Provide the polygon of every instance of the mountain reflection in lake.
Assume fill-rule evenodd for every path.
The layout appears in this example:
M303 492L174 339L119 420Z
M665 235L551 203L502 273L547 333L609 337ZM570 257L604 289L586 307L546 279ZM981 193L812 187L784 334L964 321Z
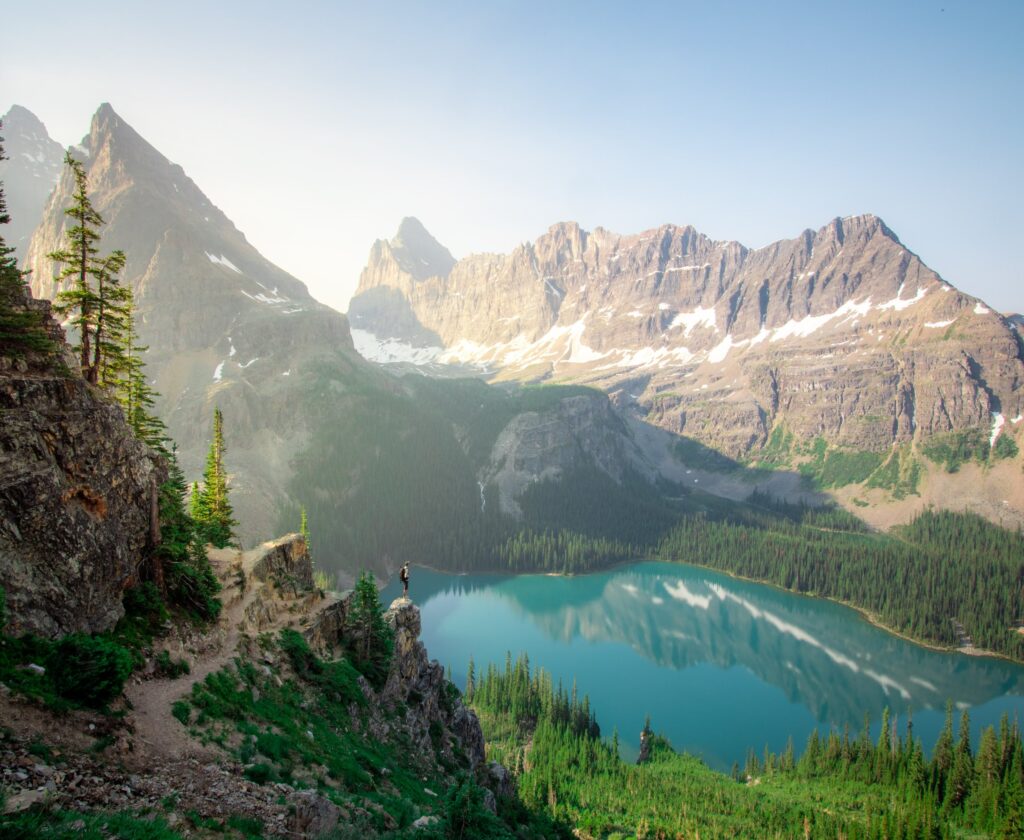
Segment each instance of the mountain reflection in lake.
M422 638L431 656L452 667L455 684L464 687L467 662L472 655L479 672L489 661L501 666L507 653L528 652L532 667L543 667L569 686L575 678L582 694L587 692L605 736L618 728L624 759L635 757L644 716L650 714L654 729L666 735L675 747L700 755L713 767L727 771L734 761L743 763L747 749L782 751L791 735L799 752L813 728L860 728L867 712L876 726L885 705L897 715L901 727L912 712L915 732L929 752L941 727L946 699L970 711L974 730L1024 712L1024 667L1000 660L933 651L888 634L842 606L743 581L692 566L649 562L578 577L474 575L457 576L415 567L409 591L422 610ZM385 605L400 594L400 585L393 580L381 594Z

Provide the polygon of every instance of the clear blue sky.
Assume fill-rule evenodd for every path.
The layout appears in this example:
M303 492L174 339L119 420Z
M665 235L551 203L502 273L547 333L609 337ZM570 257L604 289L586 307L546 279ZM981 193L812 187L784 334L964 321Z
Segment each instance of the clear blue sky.
M454 254L509 249L565 219L628 233L668 222L693 224L708 235L757 247L848 214L873 211L946 280L1004 310L1024 311L1024 270L1020 259L1024 208L1024 0L905 2L537 2L403 3L261 2L89 3L36 1L5 10L0 73L0 110L18 102L34 111L62 144L80 139L96 106L104 100L194 179L265 255L307 282L317 297L343 310L374 238L391 236L403 215L416 215Z

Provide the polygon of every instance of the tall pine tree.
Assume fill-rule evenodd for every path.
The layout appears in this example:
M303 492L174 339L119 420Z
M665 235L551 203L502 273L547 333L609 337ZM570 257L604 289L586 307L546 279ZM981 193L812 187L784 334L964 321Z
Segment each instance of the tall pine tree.
M305 542L307 555L309 557L311 564L313 559L310 544L310 535L308 525L308 521L307 512L304 506L300 508L300 534L303 538Z
M116 251L104 257L99 256L98 246L103 219L93 206L88 194L88 182L83 164L66 152L64 162L71 169L75 184L71 206L64 211L73 223L66 231L64 247L47 255L54 261L63 266L56 278L57 282L70 281L70 287L58 293L54 305L54 312L69 315L78 335L78 349L82 374L91 383L98 384L106 353L117 346L107 340L109 332L117 329L119 320L123 318L123 300L116 290L118 286L117 276L125 264L125 253Z
M134 306L130 289L118 286L119 291L124 293L124 315L109 338L117 343L117 352L107 357L107 365L101 374L101 381L111 385L137 438L167 456L168 439L165 425L152 409L158 394L146 379L143 355L149 348L139 344L135 329Z
M159 499L161 531L161 541L156 550L156 562L151 565L157 572L156 584L166 591L169 602L182 607L203 619L210 620L216 618L222 606L217 596L220 586L207 558L205 534L185 509L186 482L177 462L176 451L173 447L166 454L168 466L168 480L161 486Z
M237 523L233 518L233 510L228 498L227 474L224 462L225 446L223 432L223 416L219 408L215 408L213 419L213 437L205 466L202 485L198 488L194 486L191 507L191 514L201 532L208 542L219 548L227 547L234 539L233 528Z
M23 356L26 352L49 353L56 349L42 326L42 315L26 307L27 292L25 274L18 267L13 247L7 245L2 235L0 235L0 355L11 356ZM0 225L9 224L11 220L8 211L2 182L0 182ZM2 136L0 138L0 160L5 159Z

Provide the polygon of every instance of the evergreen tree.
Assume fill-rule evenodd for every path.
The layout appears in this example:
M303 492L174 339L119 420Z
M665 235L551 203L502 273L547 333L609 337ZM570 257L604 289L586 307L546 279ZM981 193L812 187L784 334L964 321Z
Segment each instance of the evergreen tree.
M374 685L381 686L386 676L392 650L392 633L383 617L383 610L375 581L369 572L363 572L356 583L345 622L347 646L354 665Z
M117 286L117 275L125 265L124 252L116 251L105 257L99 257L98 245L100 238L99 229L104 221L89 199L87 178L83 164L66 152L64 162L71 169L75 184L71 206L64 210L73 223L65 232L65 247L49 254L50 258L63 266L56 281L71 280L71 286L56 296L54 311L60 314L71 314L71 322L78 332L80 365L83 376L94 385L98 383L104 355L111 347L104 336L110 330L116 330L116 320L122 316L121 300L111 288Z
M125 334L134 327L128 323L133 316L131 290L119 284L118 275L125 265L125 254L121 251L114 251L98 268L95 274L96 286L96 323L93 344L92 368L96 383L108 388L115 388L125 366Z
M157 561L154 567L160 570L157 585L166 590L169 601L206 620L216 618L222 606L217 596L220 586L207 558L205 547L205 538L198 525L185 510L186 482L177 461L176 452L173 448L167 453L168 479L160 488L159 503L161 530L161 541L155 552Z
M953 764L953 728L952 701L947 701L944 727L941 731L933 751L931 766L932 787L940 803L945 797L947 779Z
M300 535L304 538L307 554L312 564L313 559L310 542L310 535L308 525L308 521L306 508L303 506L300 510Z
M110 385L122 407L127 421L135 433L136 437L163 454L168 455L166 427L152 409L158 394L146 380L143 355L149 348L138 344L134 318L134 305L130 290L126 287L117 287L124 292L124 316L110 340L119 342L117 353L106 356L107 363L101 374L101 383ZM116 366L112 360L117 359Z
M198 489L194 484L191 505L191 513L206 541L218 548L224 548L234 539L233 528L237 523L233 518L233 510L228 498L227 474L224 462L225 446L223 432L223 416L219 408L215 408L213 419L213 436L204 471L202 487Z
M28 352L51 353L55 348L42 326L42 315L26 307L27 292L26 273L19 270L13 247L7 245L2 235L0 235L0 355L20 356ZM11 220L8 211L2 182L0 182L0 225L9 224ZM1 138L0 136L0 160L6 159Z
M962 713L958 740L954 754L946 788L946 806L952 808L959 807L971 792L974 779L974 762L970 745L970 728L969 715L966 709Z

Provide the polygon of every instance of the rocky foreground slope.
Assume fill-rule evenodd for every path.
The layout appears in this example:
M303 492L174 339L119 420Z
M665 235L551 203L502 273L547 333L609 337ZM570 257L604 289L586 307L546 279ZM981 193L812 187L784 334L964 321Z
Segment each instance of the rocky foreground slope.
M158 538L157 497L159 484L166 479L166 465L131 433L113 399L90 386L78 375L76 359L60 353L13 358L0 356L0 586L5 590L10 630L54 637L74 632L99 632L111 629L124 613L120 598L124 589L138 578L143 556ZM42 312L51 337L61 343L64 334L48 314L48 303L28 300L25 304Z
M10 813L41 805L82 815L117 811L145 815L187 835L257 826L261 836L317 837L340 828L361 831L364 837L418 823L426 827L442 818L444 791L466 773L488 786L484 801L493 811L499 798L515 796L510 778L499 765L486 765L481 727L419 641L420 611L407 598L395 601L384 617L394 636L394 651L384 683L376 690L360 675L351 684L315 682L316 670L348 647L345 617L353 596L326 595L308 585L312 567L302 537L291 535L243 554L229 549L211 555L223 587L224 613L215 626L199 631L180 625L154 647L146 665L128 687L120 716L86 711L55 713L22 699L0 684L0 707L6 727L0 743L0 785ZM162 650L189 664L189 673L173 678L161 673L157 664ZM292 735L280 714L299 724L298 738L314 741L306 747L287 745ZM322 753L341 738L352 755ZM258 746L245 756L246 733L256 733ZM234 697L232 709L218 711L214 698L223 703ZM313 751L329 767L306 758Z

